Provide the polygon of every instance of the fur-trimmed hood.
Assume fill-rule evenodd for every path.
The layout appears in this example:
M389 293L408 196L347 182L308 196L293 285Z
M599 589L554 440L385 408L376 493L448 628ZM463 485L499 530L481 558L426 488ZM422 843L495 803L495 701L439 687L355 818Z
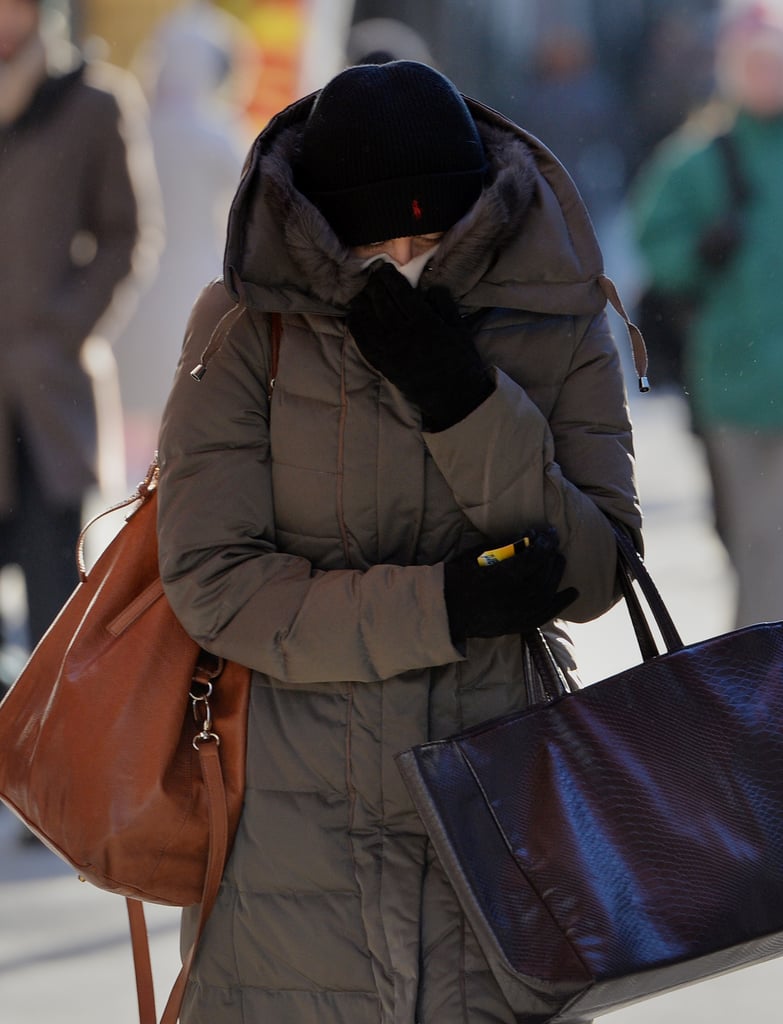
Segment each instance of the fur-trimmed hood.
M586 209L568 173L544 145L498 113L466 97L481 134L491 168L488 184L472 209L446 233L420 286L445 285L466 308L500 306L537 312L580 315L599 312L606 302L599 280L603 273L602 257ZM226 285L235 298L257 309L341 315L369 273L340 241L316 207L293 186L291 165L300 133L315 98L313 94L287 108L258 136L251 150L230 214L224 268Z

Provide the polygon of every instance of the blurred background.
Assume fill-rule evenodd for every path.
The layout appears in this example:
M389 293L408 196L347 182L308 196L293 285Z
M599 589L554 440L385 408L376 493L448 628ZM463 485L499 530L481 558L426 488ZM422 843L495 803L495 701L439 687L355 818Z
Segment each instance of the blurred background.
M715 15L727 4L721 0L430 0L426 4L415 0L224 0L215 4L240 20L255 51L244 58L255 66L256 81L246 102L257 127L289 101L319 86L348 60L360 59L373 49L388 48L415 57L426 55L464 91L524 123L536 103L534 96L542 82L554 93L557 83L572 82L570 91L577 95L576 80L601 97L618 116L624 114L632 120L616 123L613 145L619 146L622 162L616 164L615 176L630 172L648 149L709 93ZM186 6L179 0L48 0L48 8L66 20L72 39L121 66L132 66L141 47L152 37L169 14ZM387 24L377 22L349 35L352 25L383 18Z
M191 305L203 284L220 274L225 218L248 146L270 117L289 103L320 86L344 66L377 56L427 60L448 75L462 91L508 115L543 140L563 161L583 193L604 251L606 267L632 316L646 279L630 222L629 200L638 174L663 140L710 100L714 90L713 58L720 18L742 0L224 0L42 0L48 32L67 38L90 62L110 64L132 78L143 94L158 191L150 203L147 264L112 328L102 324L116 360L115 429L104 437L102 482L86 503L91 512L122 496L140 478L154 450L158 424ZM110 1018L116 1024L135 1020L133 986L122 901L75 883L68 870L41 846L20 844L17 824L0 808L0 1018L7 1024L89 1024ZM626 367L646 528L647 562L687 642L731 629L736 584L715 524L710 476L701 441L692 429L687 397L668 377L656 382L655 352L651 353L652 394L637 395L624 325L614 318L615 336ZM666 1018L673 1024L709 1019L714 1024L736 1024L737 1019L775 1020L783 971L778 961L614 1015L617 1024L642 1024ZM640 659L621 608L597 621L575 629L578 656L588 684ZM158 909L152 913L153 956L161 991L171 982L177 958L176 913ZM0 574L0 604L8 637L24 624L19 580L10 569ZM98 531L93 547L99 548L106 534Z

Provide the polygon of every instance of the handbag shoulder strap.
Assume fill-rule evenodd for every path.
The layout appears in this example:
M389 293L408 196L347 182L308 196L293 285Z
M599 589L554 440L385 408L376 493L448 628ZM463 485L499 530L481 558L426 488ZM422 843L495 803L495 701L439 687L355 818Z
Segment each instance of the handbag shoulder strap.
M194 939L183 959L182 966L173 986L161 1019L161 1024L176 1024L179 1017L187 981L204 927L216 900L226 860L228 848L228 817L225 790L218 749L218 742L203 733L197 736L200 766L206 789L209 818L209 851L199 915ZM157 1024L148 936L142 901L126 898L136 982L140 1024Z
M657 653L647 620L632 584L635 579L637 583L657 625L666 648L669 652L681 649L684 645L667 607L646 567L642 558L624 528L615 521L611 520L617 543L618 559L618 572L624 597L639 640L642 655L645 660ZM653 649L645 649L642 643L642 635L649 639Z
M216 900L227 857L229 828L226 795L216 737L205 729L196 739L202 776L206 787L209 821L209 853L197 925L193 943L183 959L182 966L173 986L161 1019L161 1024L177 1024L187 982L201 935ZM140 1024L157 1024L148 935L142 901L126 898L136 983ZM274 311L270 318L270 351L268 393L270 400L276 380L282 334L282 315ZM156 481L157 461L150 468L148 477L133 496L115 507L119 508L138 500L144 501ZM207 359L202 359L203 370ZM80 553L83 533L79 545Z
M76 563L80 582L84 583L87 578L87 572L84 554L84 547L86 535L93 525L106 516L114 512L130 506L135 505L125 518L129 519L150 498L157 485L159 470L157 451L148 468L144 479L137 485L136 489L131 495L94 515L82 528L78 536L76 544Z
M609 519L617 542L617 572L619 585L628 610L643 660L647 661L659 654L652 628L633 585L636 580L668 653L681 650L684 644L665 603L627 531L617 521ZM535 630L521 637L533 661L541 684L535 692L528 694L531 703L546 703L566 693L563 674L541 631Z

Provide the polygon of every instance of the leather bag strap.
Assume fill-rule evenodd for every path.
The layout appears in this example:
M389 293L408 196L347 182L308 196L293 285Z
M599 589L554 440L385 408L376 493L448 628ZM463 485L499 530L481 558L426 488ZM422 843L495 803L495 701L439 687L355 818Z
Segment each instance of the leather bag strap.
M661 635L664 644L668 652L680 650L684 645L679 633L659 592L642 559L625 530L613 520L612 524L617 542L618 558L618 567L626 603L634 623L647 622L644 612L632 586L633 579L637 582ZM642 657L646 660L658 653L656 649L651 653L647 652L640 643ZM648 636L653 636L648 624L646 631Z
M683 648L684 644L661 595L626 530L617 522L610 520L617 541L617 568L618 580L644 662L660 655L650 621L634 588L634 580L641 592L667 652L671 653ZM550 649L541 630L536 630L521 637L539 677L539 684L533 691L531 703L549 703L554 699L565 695L568 689L562 671Z
M170 994L160 1024L177 1024L187 981L204 927L216 900L227 856L228 846L228 816L225 790L219 755L217 739L202 734L197 737L200 763L207 796L209 819L209 852L199 916L194 940L183 960L182 966ZM140 1024L157 1024L154 991L148 939L143 905L139 900L126 899L128 913L137 990Z
M125 898L129 921L140 1020L141 1024L156 1023L156 1014L148 935L143 905L139 900Z
M92 517L82 528L77 539L75 556L80 582L84 583L87 579L87 572L84 553L84 547L86 535L93 525L106 516L114 512L132 505L136 506L125 518L130 518L150 497L152 493L156 488L159 470L156 452L148 468L144 479L137 486L133 494Z
M207 868L194 941L183 959L182 966L170 994L160 1024L177 1024L187 982L200 938L217 897L226 861L229 841L227 802L216 737L204 731L197 738L202 776L207 794L210 839ZM127 898L126 903L128 914L138 1002L140 1024L157 1024L157 1020L147 927L142 901ZM272 312L270 319L270 355L268 393L270 400L277 373L282 333L282 318L280 312ZM155 460L138 492L108 512L148 496L147 484L156 479L157 464ZM79 539L79 553L81 557L83 537L86 527ZM202 370L206 369L206 359L202 357ZM78 563L83 568L83 556Z

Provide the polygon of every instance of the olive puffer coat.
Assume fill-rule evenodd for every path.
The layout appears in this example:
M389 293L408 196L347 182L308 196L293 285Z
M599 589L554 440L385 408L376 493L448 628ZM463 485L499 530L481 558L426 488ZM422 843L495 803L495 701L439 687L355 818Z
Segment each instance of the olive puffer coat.
M416 410L363 360L345 324L346 306L368 275L291 183L290 157L312 97L286 110L258 137L232 208L226 254L226 282L209 285L194 308L162 428L159 532L162 579L171 602L188 631L208 649L253 667L247 788L243 815L219 898L200 947L183 1014L185 1024L484 1024L515 1021L423 833L393 760L398 751L526 704L520 639L468 640L463 651L452 645L443 595L443 561L471 545L508 543L533 525L555 525L568 564L562 586L575 585L581 594L567 612L576 621L598 616L614 602L614 538L604 512L639 530L630 425L619 361L603 309L602 262L587 215L571 181L550 153L498 114L471 103L494 172L473 211L447 233L418 287L448 286L473 328L477 348L496 378L496 390L464 420L439 433L424 433ZM269 403L270 316L282 313L281 359ZM206 348L207 373L199 384L188 375ZM195 917L186 910L183 941L188 941ZM556 646L564 665L569 657L561 637Z

